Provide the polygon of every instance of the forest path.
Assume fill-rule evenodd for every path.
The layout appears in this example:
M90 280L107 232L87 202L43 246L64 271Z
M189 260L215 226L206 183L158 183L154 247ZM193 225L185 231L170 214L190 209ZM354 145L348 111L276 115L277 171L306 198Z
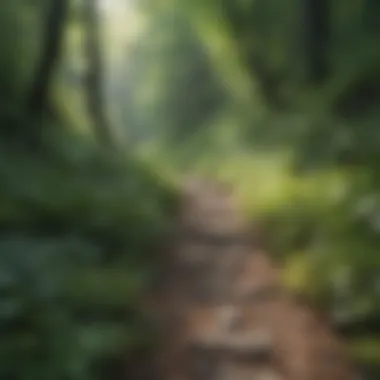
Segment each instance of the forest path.
M155 290L156 311L162 322L161 327L165 342L158 358L160 378L164 380L353 380L359 379L349 361L341 341L317 313L288 293L281 287L279 271L271 257L252 241L247 222L242 218L234 198L226 186L210 181L194 179L185 186L176 234L176 238L171 250L165 253L161 286Z

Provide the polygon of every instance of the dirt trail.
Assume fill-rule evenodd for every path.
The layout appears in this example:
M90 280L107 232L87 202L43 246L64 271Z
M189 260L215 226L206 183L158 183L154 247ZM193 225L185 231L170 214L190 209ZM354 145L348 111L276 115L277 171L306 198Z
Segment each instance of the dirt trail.
M194 180L186 186L176 234L176 242L163 261L165 265L162 286L156 289L155 295L157 316L162 320L161 327L165 342L158 358L160 379L167 380L355 380L360 379L349 362L340 339L331 331L328 325L309 307L285 292L280 285L278 269L268 254L264 252L251 241L246 222L241 217L235 201L228 190L222 185L206 181Z

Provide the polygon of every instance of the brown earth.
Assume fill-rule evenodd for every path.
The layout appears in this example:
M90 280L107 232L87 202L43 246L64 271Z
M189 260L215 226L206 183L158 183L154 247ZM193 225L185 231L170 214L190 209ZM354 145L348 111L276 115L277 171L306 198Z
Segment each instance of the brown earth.
M156 358L155 378L167 380L358 380L359 377L345 352L343 341L330 328L328 322L305 302L286 292L280 284L279 270L269 255L257 246L250 235L248 225L241 217L235 201L226 186L206 181L192 180L185 188L175 241L171 249L164 253L161 284L151 295L154 314L163 337L163 344ZM152 379L148 376L140 378Z

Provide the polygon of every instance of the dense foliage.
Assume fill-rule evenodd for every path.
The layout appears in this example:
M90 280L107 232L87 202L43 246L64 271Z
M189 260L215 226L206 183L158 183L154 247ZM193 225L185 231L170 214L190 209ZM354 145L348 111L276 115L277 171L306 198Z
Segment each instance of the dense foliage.
M308 294L334 314L349 337L355 337L354 352L364 360L379 364L380 306L378 271L379 265L379 133L380 55L379 2L375 0L291 0L284 2L261 0L118 1L110 14L101 0L3 0L0 12L0 184L0 293L0 326L3 343L0 355L0 378L95 379L108 376L107 367L116 368L115 360L143 343L146 329L136 311L137 296L156 268L154 249L168 227L176 193L173 186L185 169L232 181L238 192L244 211L263 227L269 247L284 265L284 282L295 291ZM121 38L124 29L134 25L127 42ZM107 33L111 26L116 28L112 40Z
M72 139L67 144L68 150L50 158L36 157L12 147L1 146L1 227L1 305L0 309L2 344L0 373L3 378L19 378L94 379L103 376L100 368L124 353L127 360L127 353L146 337L146 327L137 313L138 296L151 277L155 262L156 246L168 226L167 212L172 201L169 191L151 174L138 165L104 157L97 150Z
M0 12L1 28L6 26L16 37L10 44L9 31L2 33L0 94L1 98L0 123L0 332L2 339L0 354L0 378L5 379L42 379L91 380L109 378L119 368L122 372L130 354L148 340L152 344L152 337L139 312L139 295L152 278L156 264L157 248L169 227L170 215L176 198L174 190L161 178L135 159L95 141L82 133L73 131L76 124L68 122L60 104L54 96L54 87L50 77L38 76L38 80L32 76L41 62L57 72L56 58L48 56L62 49L56 40L45 41L41 28L45 25L51 28L45 17L63 17L62 8L53 8L54 2L44 1L37 2L8 0L3 4ZM36 94L35 88L49 88L45 98L39 90L38 109L29 107L29 93Z

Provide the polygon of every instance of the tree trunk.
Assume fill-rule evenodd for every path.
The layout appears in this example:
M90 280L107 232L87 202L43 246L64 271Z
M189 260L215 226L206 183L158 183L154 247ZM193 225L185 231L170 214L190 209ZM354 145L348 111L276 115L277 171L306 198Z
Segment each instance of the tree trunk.
M364 19L365 25L367 30L374 34L378 34L380 31L379 19L380 13L380 5L378 0L365 0L364 3Z
M42 45L41 58L37 65L35 76L26 100L26 106L28 113L36 116L41 115L46 111L49 105L49 91L55 69L59 61L63 39L66 20L67 20L69 4L67 0L51 0L46 18L43 34L44 40Z
M319 83L326 79L329 73L329 66L328 47L330 36L330 4L329 0L301 0L303 11L303 23L301 32L304 37L304 45L306 72L307 81L314 84Z
M249 71L250 75L256 83L263 100L276 109L283 109L287 107L287 102L281 95L279 90L283 82L279 74L272 71L266 61L265 57L251 45L242 42L240 41L254 40L255 31L252 27L252 22L248 13L239 8L239 4L229 0L223 0L222 3L224 12L224 16L232 33L238 47L239 52Z
M113 137L107 121L104 98L103 83L103 66L101 48L99 21L98 9L97 4L97 0L85 0L84 5L84 13L86 29L86 41L85 50L87 55L88 65L86 80L87 100L88 112L92 120L95 132L99 140L111 146L114 145Z

